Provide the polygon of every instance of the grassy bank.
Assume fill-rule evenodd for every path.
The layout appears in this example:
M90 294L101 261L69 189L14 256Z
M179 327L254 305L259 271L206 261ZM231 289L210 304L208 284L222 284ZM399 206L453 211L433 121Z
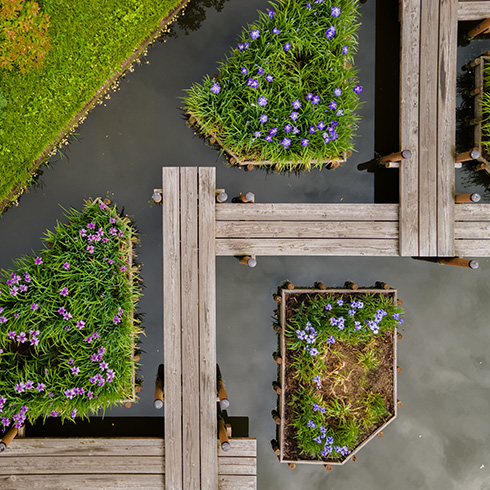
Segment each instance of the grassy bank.
M44 0L41 9L50 16L49 34L52 48L46 56L43 68L22 75L19 71L0 70L0 106L5 98L6 108L0 109L5 117L0 118L0 204L0 210L4 207L6 199L12 198L12 192L26 185L31 181L36 162L46 149L107 81L119 72L124 62L144 40L158 28L160 21L172 13L174 9L184 2L180 0L118 0L74 2L63 0Z

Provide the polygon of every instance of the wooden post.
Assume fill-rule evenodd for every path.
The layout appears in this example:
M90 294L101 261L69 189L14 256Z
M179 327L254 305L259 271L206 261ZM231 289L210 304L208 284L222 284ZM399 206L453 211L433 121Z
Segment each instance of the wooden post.
M285 283L285 287L289 290L294 290L294 284L290 283L292 282L286 281Z
M294 469L296 468L296 464L294 463L288 463L288 465L290 469Z
M474 203L478 202L482 199L481 198L480 194L476 193L470 193L466 194L459 194L455 196L455 202L456 204L467 203Z
M139 362L141 358L141 351L135 351L134 356L133 358L135 362Z
M351 457L351 461L354 462L358 461L357 460L357 456L355 455L354 455Z
M358 285L353 282L347 281L344 286L345 288L349 289L356 290L358 289Z
M474 89L469 92L469 95L472 97L476 97L474 96L480 95L481 91L481 88L478 87Z
M210 137L209 141L211 145L214 145L216 142L216 138L212 137Z
M327 166L327 169L334 169L339 167L340 166L340 162L337 160L332 160L334 161L329 162Z
M278 395L282 394L282 390L281 386L277 381L273 381L272 384L272 386L274 390Z
M380 162L384 164L390 162L397 162L401 161L405 159L411 158L411 152L409 149L405 149L396 153L393 153L383 157L381 157Z
M383 282L377 281L375 284L376 288L381 289L389 290L390 288L389 284Z
M381 438L384 436L384 435L382 431L381 431L376 435Z
M477 58L468 62L464 68L468 69L473 68L481 64L482 62L482 58L480 57Z
M398 306L402 306L403 304L403 300L399 299L397 299L397 304Z
M225 191L225 189L216 189L215 193L216 197L216 202L219 203L227 202L228 196Z
M18 429L14 427L10 428L3 437L0 442L0 452L2 452L6 450L11 442L15 438L18 433Z
M246 265L251 268L255 267L257 264L257 262L255 256L247 255L239 257L239 262Z
M239 197L237 198L239 202L246 203L254 203L255 201L255 197L254 193L250 192L248 192L244 194L240 193Z
M397 373L400 374L404 371L403 370L401 367L397 366Z
M314 284L315 288L322 290L326 290L327 289L326 285L321 282L315 282Z
M482 122L482 118L480 117L476 117L469 120L469 125L474 126L480 124Z
M273 326L272 327L275 332L279 335L282 333L282 329L280 325L278 324L273 324Z
M231 447L228 437L226 426L223 417L219 416L218 421L219 435L219 439L222 451L229 451Z
M397 339L400 340L404 337L403 336L399 331L397 334Z
M274 301L278 302L276 303L280 303L282 302L282 298L281 295L274 295L273 297Z
M452 258L441 258L438 260L439 264L456 266L465 268L476 269L479 267L479 263L475 260L467 259L456 257Z
M220 409L225 410L229 407L230 403L225 387L225 385L223 381L219 365L216 366L217 370L217 391L218 397L220 401Z
M161 203L163 198L162 189L154 189L152 195L152 200L156 203Z
M271 413L273 419L277 425L280 425L281 421L280 415L279 414L276 410L272 410Z
M331 471L332 470L332 466L329 464L328 464L324 465L324 466L327 471Z
M474 148L466 152L457 154L455 158L456 163L469 161L478 159L481 155L480 150L479 152L478 148Z
M397 407L402 407L403 403L399 400L397 400Z
M274 439L269 442L271 442L271 446L274 452L277 456L280 456L280 448L278 443L277 440Z
M157 378L155 382L155 391L154 402L154 406L156 409L160 409L163 407L164 403L163 380Z
M278 365L282 364L283 360L279 352L273 352L272 356Z
M482 33L487 33L490 29L490 18L487 18L480 23L469 31L467 35L468 38L473 38Z

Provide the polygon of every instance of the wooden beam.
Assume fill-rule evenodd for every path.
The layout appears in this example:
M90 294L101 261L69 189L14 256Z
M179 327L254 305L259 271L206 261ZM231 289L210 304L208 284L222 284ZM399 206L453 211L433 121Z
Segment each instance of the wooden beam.
M490 239L490 222L463 222L459 221L455 223L455 239Z
M490 240L473 240L465 239L461 240L457 239L455 241L455 251L457 256L466 257L490 257Z
M457 13L459 21L478 20L490 17L490 6L488 0L486 1L463 1L458 2L458 11Z
M479 203L477 204L460 204L456 206L454 210L455 216L455 221L490 221L490 204Z

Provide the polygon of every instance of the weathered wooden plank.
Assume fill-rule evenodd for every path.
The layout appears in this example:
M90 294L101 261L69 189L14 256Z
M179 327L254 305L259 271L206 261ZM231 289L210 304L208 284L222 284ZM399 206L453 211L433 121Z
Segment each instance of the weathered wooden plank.
M467 239L460 240L456 239L455 242L455 255L462 257L490 257L490 240L465 240Z
M164 295L163 299L164 311L164 330L165 392L166 399L165 408L165 440L175 442L167 448L165 461L168 487L178 490L182 487L182 415L181 387L182 383L181 356L181 318L180 297L181 283L180 254L180 181L179 168L162 168L162 186L163 200L162 204L163 218L163 265Z
M163 457L157 456L134 457L132 456L98 456L85 457L71 456L61 457L25 456L20 459L2 455L0 458L0 475L45 474L58 474L62 475L79 474L100 474L109 473L135 474L143 472L146 474L163 474L165 470L164 461ZM168 453L170 453L171 445L169 444ZM23 464L16 464L19 460Z
M199 317L200 361L200 395L201 399L200 410L201 440L201 477L203 490L218 488L217 478L218 469L216 445L216 422L217 418L216 397L216 276L215 264L216 260L215 245L215 204L216 172L214 168L199 168Z
M350 204L296 203L278 203L232 204L216 204L216 221L245 221L249 220L282 221L378 221L398 221L398 204Z
M257 480L256 476L234 475L219 475L219 490L255 490L257 487Z
M490 17L490 5L488 0L486 1L463 1L458 2L457 11L458 20L462 21L473 20L478 20Z
M419 51L420 29L420 0L400 0L401 42L400 67L400 144L402 149L409 149L412 154L411 158L403 161L399 175L399 198L400 206L399 210L400 224L400 256L418 256L418 239L419 219L418 215L419 145L419 65L420 55Z
M227 474L256 475L256 458L240 457L225 457L218 459L219 474L223 475Z
M421 76L420 83L419 106L419 256L437 256L437 122L438 54L439 2L432 0L421 0L420 57L420 72Z
M20 457L32 455L55 456L77 456L81 457L102 455L109 456L164 456L164 442L163 438L141 438L135 437L133 438L21 438L15 439L9 448L7 455L10 457Z
M199 285L198 264L198 203L197 198L198 192L197 171L196 167L184 167L180 169L181 179L181 288L182 342L182 434L183 460L183 489L200 489L201 470L200 465L200 435L199 358L198 289Z
M63 489L78 490L132 490L136 489L147 490L164 490L164 475L138 474L119 474L113 473L103 475L91 474L77 475L79 474L68 475L16 475L0 476L0 490L24 490L28 489L37 490L59 490Z
M347 222L309 221L285 221L281 222L273 221L217 221L216 226L216 238L239 238L243 237L254 238L336 238L398 238L398 221L388 222L361 222L351 221Z
M455 221L490 221L490 204L485 204L479 203L477 204L471 203L467 204L461 204L455 205Z
M381 240L377 239L216 239L216 254L220 256L233 255L266 255L289 256L306 255L329 256L341 255L346 256L398 256L398 240L390 239Z
M438 257L454 256L454 197L455 175L454 167L455 153L456 109L457 35L458 30L457 23L457 0L440 0L439 29L438 87L437 154L437 251Z
M455 239L490 239L490 222L473 222L469 221L463 222L457 221L459 222L455 222Z
M257 451L256 444L256 439L250 438L229 438L230 445L230 449L225 452L220 449L220 444L217 440L218 456L219 458L240 456L241 457L256 457Z

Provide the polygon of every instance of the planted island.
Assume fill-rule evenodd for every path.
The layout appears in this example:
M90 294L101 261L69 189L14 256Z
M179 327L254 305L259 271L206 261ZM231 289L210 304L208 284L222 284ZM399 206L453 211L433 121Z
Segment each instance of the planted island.
M280 298L280 356L276 355L280 362L279 377L280 381L279 412L275 417L278 428L278 446L276 450L281 462L298 463L343 464L396 417L397 408L396 387L396 327L403 323L401 307L397 306L396 290L372 289L340 290L302 289L283 289Z
M69 419L87 416L116 403L135 399L134 384L135 370L134 351L139 331L138 322L134 315L140 293L136 271L132 263L132 249L137 237L129 219L121 216L101 200L86 202L83 211L70 210L65 214L69 222L62 224L58 223L54 232L48 231L44 239L45 248L34 256L26 256L16 261L14 270L3 271L0 287L0 420L4 431L10 426L19 428L27 421L33 423L37 418L58 417Z
M260 12L258 21L247 27L241 35L238 45L220 66L218 75L204 77L203 83L197 83L190 88L185 99L185 108L191 124L196 124L202 134L219 145L232 164L273 164L279 170L307 169L345 161L346 156L352 151L352 141L358 121L359 94L363 91L357 80L353 62L357 46L358 0L318 0L309 2L289 0L279 0L264 12Z

